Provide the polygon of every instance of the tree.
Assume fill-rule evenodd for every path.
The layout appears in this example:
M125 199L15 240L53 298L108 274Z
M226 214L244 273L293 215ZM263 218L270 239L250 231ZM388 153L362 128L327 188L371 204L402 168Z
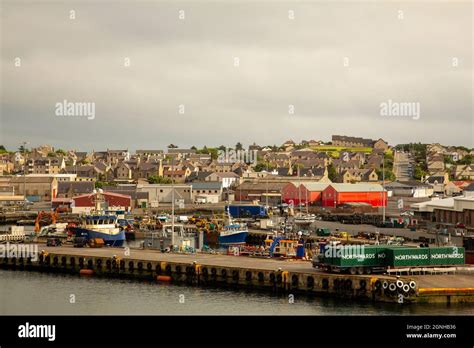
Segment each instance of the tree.
M235 146L235 150L241 150L243 149L243 145L239 142L237 142L237 144Z
M66 156L67 153L65 153L67 152L61 149L58 149L56 152L56 154L63 156Z
M271 171L277 167L273 164L269 162L265 161L262 162L258 163L257 163L254 168L254 169L256 172L260 172L264 170L267 171Z
M56 153L53 152L49 152L47 155L47 157L56 157Z
M196 146L193 145L191 148L193 150L197 150Z
M208 149L210 156L211 154L211 159L213 159L214 160L218 158L218 149L214 148L210 148Z
M178 146L173 144L172 144L168 145L169 150L170 149L174 149L179 147Z
M395 181L396 179L396 175L391 171L393 170L385 168L384 172L380 169L377 169L376 172L378 176L378 179L381 180L386 179L383 181ZM384 177L383 172L385 175Z
M427 173L422 167L422 166L418 164L418 165L415 166L413 176L416 180L421 180L422 177L426 177Z
M169 178L161 177L156 175L152 175L148 177L148 183L151 184L171 184L172 182L173 181Z
M18 149L19 152L22 153L26 153L29 151L23 146L25 145L21 145Z
M466 165L471 165L473 161L473 156L471 155L468 155L464 156L461 160L457 161L457 164Z
M5 147L2 145L0 145L0 152L6 152L7 151Z
M328 178L332 181L334 182L337 178L337 173L335 167L334 168L333 164L329 164L327 168L328 170Z

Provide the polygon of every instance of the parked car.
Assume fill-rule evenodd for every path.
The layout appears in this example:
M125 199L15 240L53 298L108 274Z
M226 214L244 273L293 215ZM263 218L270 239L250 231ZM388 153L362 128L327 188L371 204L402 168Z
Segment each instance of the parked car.
M76 247L84 247L86 246L88 242L86 237L76 237L75 239L74 237L73 246Z
M51 247L60 246L62 245L62 242L60 238L53 237L49 237L47 240L46 245Z

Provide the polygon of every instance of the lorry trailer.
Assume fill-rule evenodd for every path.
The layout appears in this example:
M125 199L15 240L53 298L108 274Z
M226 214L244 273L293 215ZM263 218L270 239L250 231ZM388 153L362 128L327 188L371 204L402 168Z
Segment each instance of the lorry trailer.
M262 205L239 205L226 205L226 211L228 210L230 215L234 218L262 218L268 216L268 212L266 207Z
M422 247L424 248L385 245L370 246L366 245L338 245L334 246L328 245L321 253L314 256L312 262L313 267L330 272L337 272L342 273L347 272L351 274L365 274L380 273L392 268L407 267L425 267L461 265L465 263L465 250L461 247Z

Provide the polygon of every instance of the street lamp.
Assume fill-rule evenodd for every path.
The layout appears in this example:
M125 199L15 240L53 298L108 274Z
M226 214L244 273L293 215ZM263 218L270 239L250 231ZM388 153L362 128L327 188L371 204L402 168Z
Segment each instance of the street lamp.
M385 203L384 195L385 191L384 186L385 177L384 160L384 156L385 152L382 152L382 181L382 189L383 187L382 193L382 197L383 215L383 223L385 223L386 216Z
M24 160L23 167L23 175L24 179L23 182L24 196L23 205L25 210L26 208L26 145L29 143L25 141L22 142L23 156L23 162Z

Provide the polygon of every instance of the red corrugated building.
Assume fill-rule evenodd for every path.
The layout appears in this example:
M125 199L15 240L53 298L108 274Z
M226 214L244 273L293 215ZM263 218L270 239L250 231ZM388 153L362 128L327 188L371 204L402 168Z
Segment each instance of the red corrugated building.
M293 204L297 205L301 202L313 205L321 203L321 197L322 191L330 184L326 183L314 182L309 182L298 184L298 182L291 182L286 185L282 190L282 201L288 204L294 203Z
M128 209L131 207L131 196L107 192L104 192L103 194L106 204L109 209L116 207L117 208ZM91 208L95 207L94 198L94 194L88 194L84 195L77 196L72 198L73 202L72 206L76 208Z
M327 207L331 207L338 206L345 203L358 202L367 203L375 207L386 206L387 202L387 191L385 191L381 185L377 184L335 184L331 184L322 191L322 206Z

